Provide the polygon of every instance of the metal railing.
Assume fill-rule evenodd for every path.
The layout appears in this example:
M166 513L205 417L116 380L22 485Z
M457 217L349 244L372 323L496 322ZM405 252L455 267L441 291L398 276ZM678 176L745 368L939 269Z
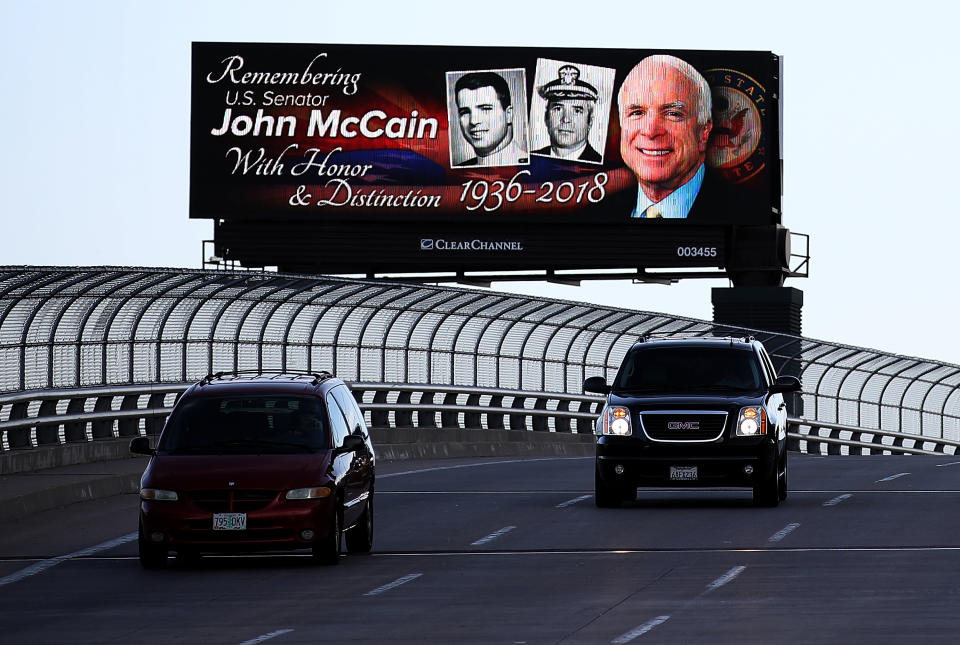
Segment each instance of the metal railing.
M603 405L603 397L488 388L360 382L351 386L371 428L439 428L524 430L533 432L590 433ZM181 383L162 386L133 386L46 391L0 396L0 407L18 410L0 423L0 445L5 452L82 442L157 434L178 397L191 384ZM960 442L924 437L916 434L822 423L802 418L790 418L788 436L791 450L820 454L959 454Z
M55 430L47 426L24 433L20 420L61 407L60 413L124 411L123 433L130 433L138 405L127 387L176 386L222 370L328 370L351 382L407 384L466 392L471 388L531 393L558 392L580 397L583 379L597 374L611 380L627 350L646 334L666 332L705 336L717 334L754 335L765 344L779 372L800 377L804 393L790 402L792 417L811 420L827 440L838 426L923 436L948 449L960 439L960 366L794 336L718 326L710 322L663 314L471 289L274 273L121 268L0 267L0 392L12 397L30 391L101 388L125 398L89 397L83 403L46 399L0 406L0 423L17 425L3 438L7 449L54 443L62 436L72 442L85 432L97 437L106 432L106 419L82 430L77 419ZM514 398L481 399L483 405L514 408ZM873 433L863 441L871 444L884 435Z

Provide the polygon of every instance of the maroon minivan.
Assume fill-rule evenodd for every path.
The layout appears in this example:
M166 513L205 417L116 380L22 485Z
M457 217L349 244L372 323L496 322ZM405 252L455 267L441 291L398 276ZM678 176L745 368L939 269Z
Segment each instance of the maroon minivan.
M165 567L171 550L188 559L205 553L309 549L318 563L337 564L343 542L350 553L370 552L373 541L375 453L363 416L346 383L326 372L277 374L236 372L212 374L189 388L177 402L159 437L156 449L150 449L148 437L133 438L130 451L152 456L140 481L139 556L143 568Z

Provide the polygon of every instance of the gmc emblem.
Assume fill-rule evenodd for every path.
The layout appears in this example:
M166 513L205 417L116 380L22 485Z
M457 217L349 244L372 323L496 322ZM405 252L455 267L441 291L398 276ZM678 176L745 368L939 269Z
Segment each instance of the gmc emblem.
M699 422L694 421L684 422L676 421L672 421L667 423L667 429L672 430L699 430L700 426Z

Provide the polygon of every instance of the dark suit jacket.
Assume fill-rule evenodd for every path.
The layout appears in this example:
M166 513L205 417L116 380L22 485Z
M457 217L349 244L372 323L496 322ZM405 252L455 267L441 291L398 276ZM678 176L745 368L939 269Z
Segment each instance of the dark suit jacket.
M726 224L757 225L770 223L771 217L769 209L756 194L741 187L727 182L717 173L707 167L703 182L685 221L707 224ZM637 187L634 183L630 188L610 196L603 203L609 206L604 209L604 220L609 216L613 217L618 213L620 218L629 218L636 206ZM681 221L679 220L661 220L665 221Z
M578 160L595 162L601 162L603 157L587 142L586 146L579 156L577 158ZM537 154L549 156L551 155L551 146L549 145L545 147L531 152Z

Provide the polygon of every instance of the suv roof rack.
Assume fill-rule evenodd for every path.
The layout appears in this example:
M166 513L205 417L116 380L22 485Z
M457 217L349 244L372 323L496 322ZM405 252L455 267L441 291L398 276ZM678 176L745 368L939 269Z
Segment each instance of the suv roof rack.
M198 385L203 386L228 376L233 376L256 375L261 376L272 375L273 378L287 376L306 376L313 377L313 385L317 385L322 382L335 376L330 372L325 370L315 371L291 369L274 370L264 369L245 369L243 370L226 370L208 374L199 381Z
M661 337L661 339L670 339L675 337L679 339L687 339L694 338L708 340L728 340L733 343L737 341L748 343L756 340L753 335L745 336L717 335L712 335L710 330L704 331L682 331L655 331L642 334L637 342L644 342L655 339L655 337Z

